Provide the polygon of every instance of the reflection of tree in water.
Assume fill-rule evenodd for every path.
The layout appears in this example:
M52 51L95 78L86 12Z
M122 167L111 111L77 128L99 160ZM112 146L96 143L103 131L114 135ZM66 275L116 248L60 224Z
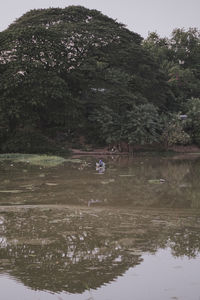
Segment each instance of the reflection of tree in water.
M113 251L109 249L108 253L101 254L97 253L88 253L86 257L83 258L83 253L74 253L72 259L69 258L69 254L67 249L62 249L57 243L57 247L49 246L43 247L30 245L10 247L13 253L8 255L9 259L15 259L15 263L12 267L11 274L22 281L26 285L34 289L44 290L48 290L56 292L65 290L71 293L80 293L89 287L94 289L112 280L117 276L121 275L131 266L133 266L139 262L138 257L136 256L125 255L119 251ZM117 253L120 255L120 260L118 261Z
M189 196L191 203L191 207L194 208L200 208L200 173L200 169L199 160L196 160L196 163L193 164L191 170L190 168L190 172L185 179L190 180L191 186L191 187L189 190Z
M10 274L18 278L26 285L36 289L44 289L56 292L66 290L72 293L78 292L82 292L89 287L96 288L122 274L131 266L138 264L140 260L139 255L132 255L126 252L120 245L116 243L115 235L112 237L108 231L102 230L102 220L97 216L77 214L65 215L61 213L56 215L50 212L45 213L32 217L28 211L24 214L13 214L6 220L6 228L4 234L7 238L7 244L1 248L1 258L5 259L9 259L9 264Z
M175 161L166 161L161 170L161 178L165 178L165 182L162 186L158 194L157 202L155 205L167 207L176 207L176 208L180 207L187 208L191 207L191 200L189 196L190 185L190 181L189 177L186 181L186 176L190 175L191 166L190 161Z
M164 159L160 157L148 159L144 157L139 159L136 158L132 160L132 164L129 159L126 166L125 164L119 170L121 174L113 175L114 181L104 186L101 191L102 197L109 199L109 203L127 204L131 205L147 207L183 207L188 208L192 206L192 203L190 195L191 189L191 182L190 173L193 167L194 161L182 161L170 159Z
M34 289L45 290L56 292L64 290L73 293L80 293L89 288L96 288L113 280L131 267L141 262L141 254L147 251L153 253L159 248L170 245L175 256L184 255L191 257L199 252L200 238L198 234L200 226L199 217L187 219L183 218L180 224L177 220L177 216L173 214L170 218L167 214L160 217L156 214L137 212L114 210L72 210L66 208L62 210L54 209L50 210L22 209L17 212L4 213L4 221L0 228L0 233L4 238L0 244L1 271L9 273L19 279L26 285Z
M186 228L185 228L180 231L175 233L170 236L169 245L172 250L172 254L177 257L183 256L187 256L191 258L195 258L200 252L200 245L199 230L197 231L191 230L193 231L191 231Z

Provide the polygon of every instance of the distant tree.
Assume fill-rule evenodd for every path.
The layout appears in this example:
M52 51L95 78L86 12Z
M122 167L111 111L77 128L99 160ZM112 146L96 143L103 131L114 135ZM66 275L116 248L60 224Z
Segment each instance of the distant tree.
M150 51L159 64L161 69L166 75L168 79L168 83L174 96L174 101L171 106L167 107L172 111L178 111L182 110L185 102L192 97L198 97L200 90L200 72L199 74L200 66L199 64L200 60L200 31L196 28L190 28L189 30L181 29L174 29L172 33L171 38L160 38L156 32L150 33L148 37L143 43L144 48Z
M170 41L170 45L171 49L173 52L173 59L175 63L179 63L180 64L185 68L195 69L194 70L194 74L200 79L199 74L200 76L200 31L196 28L188 28L190 29L186 30L183 28L178 28L173 30L172 35Z

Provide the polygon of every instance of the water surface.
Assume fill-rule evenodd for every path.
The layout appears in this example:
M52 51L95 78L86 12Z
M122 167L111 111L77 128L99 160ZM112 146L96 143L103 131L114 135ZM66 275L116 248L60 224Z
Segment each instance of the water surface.
M0 195L0 290L4 300L73 299L77 300L102 299L139 299L182 299L199 300L200 294L200 187L199 183L200 163L198 156L167 156L147 155L128 157L116 157L104 159L106 163L106 170L96 170L95 165L97 158L85 157L74 162L69 161L57 166L45 167L41 165L32 165L28 162L18 162L3 159L0 163L1 180Z

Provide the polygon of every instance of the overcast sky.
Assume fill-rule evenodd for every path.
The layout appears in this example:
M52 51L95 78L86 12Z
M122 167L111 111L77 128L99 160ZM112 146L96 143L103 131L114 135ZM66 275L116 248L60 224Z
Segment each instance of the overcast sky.
M200 30L200 0L6 0L2 1L0 8L0 31L6 29L11 23L31 9L38 8L61 7L63 8L70 5L81 5L91 9L95 9L99 10L104 14L109 16L115 19L119 22L126 24L128 29L138 33L143 37L147 37L148 32L155 31L162 37L167 36L169 37L174 28L183 28L187 29L190 27L196 27Z

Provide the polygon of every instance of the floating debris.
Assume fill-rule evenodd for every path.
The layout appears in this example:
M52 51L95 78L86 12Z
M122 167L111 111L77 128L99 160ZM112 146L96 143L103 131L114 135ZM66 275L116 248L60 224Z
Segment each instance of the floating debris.
M104 184L108 184L116 181L114 180L116 179L110 179L106 181L103 181L100 183Z
M3 217L1 215L0 218L0 224L1 226L4 222L5 221Z
M0 193L21 193L24 191L22 190L0 190Z
M40 174L39 176L40 178L44 178L45 176L45 174Z
M132 174L122 174L118 176L122 177L134 177L136 175Z
M92 199L88 201L88 207L92 204L100 203L103 201L96 199L97 200Z
M163 183L167 180L163 179L155 179L151 180L148 180L149 183L154 184L158 184Z
M19 187L24 188L27 190L29 190L33 191L35 187L33 184L29 184L25 185L22 185Z

